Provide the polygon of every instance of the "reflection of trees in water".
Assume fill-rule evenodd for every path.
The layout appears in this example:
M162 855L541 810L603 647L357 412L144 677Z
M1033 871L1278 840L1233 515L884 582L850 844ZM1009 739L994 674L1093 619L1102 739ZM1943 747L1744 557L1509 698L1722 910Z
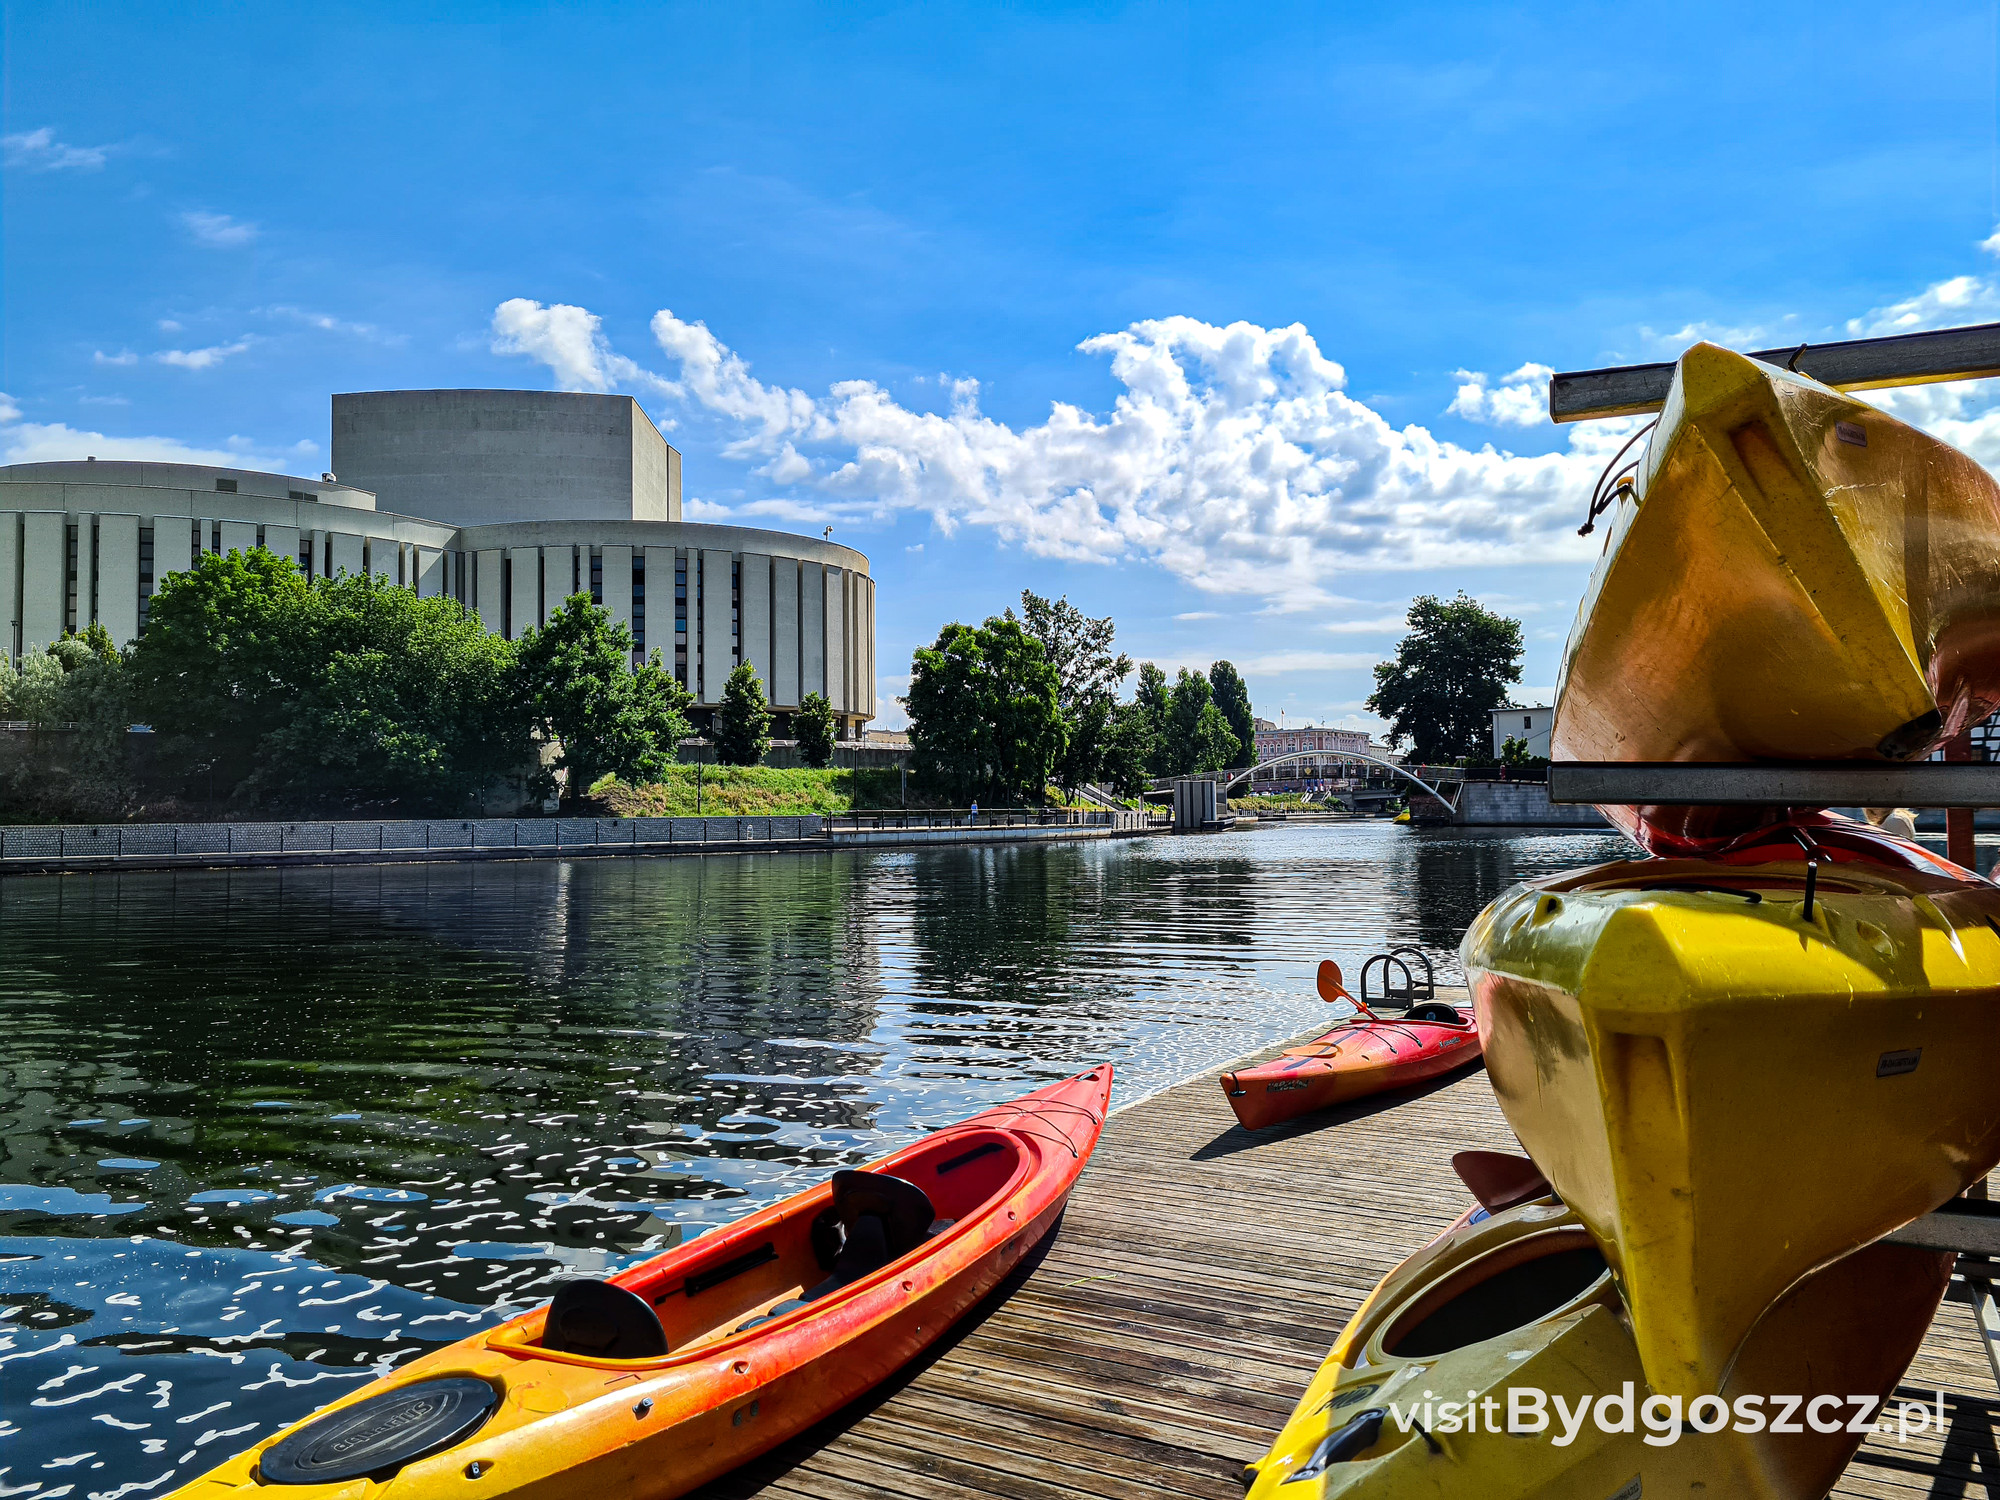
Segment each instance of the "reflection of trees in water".
M417 1177L489 1179L499 1218L484 1233L576 1234L528 1192L603 1186L620 1175L594 1163L619 1148L672 1147L680 1169L614 1185L613 1197L653 1200L718 1192L712 1157L785 1166L844 1154L836 1132L869 1130L868 1053L774 1046L781 1037L864 1044L874 1026L876 962L853 910L854 858L504 863L8 882L0 915L0 1110L7 1118L0 1179L151 1201L149 1210L111 1220L62 1221L65 1232L134 1233L166 1224L193 1242L234 1242L235 1215L185 1206L197 1188L289 1185L285 1210L303 1207L312 1189L350 1180L384 1186ZM100 1157L159 1160L144 1177L95 1166ZM710 1083L709 1073L792 1077ZM719 1125L733 1140L702 1143Z
M1554 834L1524 838L1519 832L1448 829L1409 829L1397 857L1407 870L1408 903L1391 942L1414 942L1426 948L1443 974L1458 978L1457 948L1466 928L1483 908L1514 884L1628 855L1623 839L1592 834Z

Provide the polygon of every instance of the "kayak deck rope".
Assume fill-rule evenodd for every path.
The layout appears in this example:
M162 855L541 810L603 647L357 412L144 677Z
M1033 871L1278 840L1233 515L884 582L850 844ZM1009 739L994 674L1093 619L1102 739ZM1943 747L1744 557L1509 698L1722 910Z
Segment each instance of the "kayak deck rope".
M1081 1156L1081 1151L1074 1139L1046 1116L1060 1111L1081 1117L1100 1130L1105 1120L1090 1109L1063 1101L1045 1101L1032 1105L1011 1101L992 1107L971 1119L936 1133L946 1135L971 1129L990 1128L1007 1130L1065 1147L1074 1158ZM1050 1125L1048 1134L1027 1127L1030 1121ZM1003 1125L992 1117L998 1116L1005 1118L1011 1114L1013 1118Z
M1580 537L1589 535L1594 531L1596 519L1622 495L1636 492L1632 484L1632 476L1638 465L1638 461L1621 469L1621 462L1634 445L1658 425L1658 418L1635 431L1606 465L1593 488L1585 523L1577 532ZM1619 477L1615 484L1610 483L1615 472Z

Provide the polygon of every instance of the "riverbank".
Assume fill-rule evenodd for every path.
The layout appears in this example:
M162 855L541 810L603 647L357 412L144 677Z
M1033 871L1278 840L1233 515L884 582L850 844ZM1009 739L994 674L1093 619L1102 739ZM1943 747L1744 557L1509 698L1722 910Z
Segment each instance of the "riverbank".
M821 852L840 847L920 847L935 844L1038 842L1139 836L1154 830L1142 814L1110 811L1051 810L1038 813L983 814L975 824L964 814L921 814L595 818L395 820L334 822L47 825L0 827L0 875L284 866Z

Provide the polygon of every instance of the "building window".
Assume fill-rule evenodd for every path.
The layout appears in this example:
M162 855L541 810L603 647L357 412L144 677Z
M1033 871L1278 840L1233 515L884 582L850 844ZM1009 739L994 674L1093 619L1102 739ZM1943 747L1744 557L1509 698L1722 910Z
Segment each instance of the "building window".
M603 564L601 551L593 547L590 556L590 591L592 602L601 607L603 603Z
M78 582L78 532L76 524L68 524L65 529L65 575L66 583L65 606L65 629L75 630L77 623Z
M307 577L311 577L313 572L312 561L313 557L311 537L308 535L301 538L299 546L297 561L301 570Z
M740 601L741 593L741 563L731 562L731 666L741 663L741 653Z
M673 668L676 681L685 688L688 683L688 652L687 641L688 619L688 562L685 554L676 554L674 592L674 659Z
M1533 727L1533 720L1531 715L1524 715L1523 720L1523 728L1531 730Z
M632 618L633 652L635 661L643 662L645 654L645 567L643 550L635 547L632 558Z
M215 482L215 487L218 492L229 493L238 493L238 483L235 479L219 478Z
M503 637L511 640L513 636L512 617L512 588L513 560L510 555L503 554L501 568L500 592L501 596Z
M150 599L153 592L155 555L154 548L154 528L142 525L139 534L138 621L142 634L149 617Z
M288 493L291 500L298 501L313 502L317 501L318 495L291 489Z

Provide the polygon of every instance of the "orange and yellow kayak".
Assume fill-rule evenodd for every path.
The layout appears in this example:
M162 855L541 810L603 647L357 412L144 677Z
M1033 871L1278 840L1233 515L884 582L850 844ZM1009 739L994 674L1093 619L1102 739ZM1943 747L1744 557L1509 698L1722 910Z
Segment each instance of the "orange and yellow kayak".
M1260 1129L1324 1108L1383 1091L1422 1082L1478 1060L1482 1050L1474 1019L1439 1001L1418 1005L1400 1017L1379 1016L1366 1009L1340 986L1339 969L1329 961L1321 965L1320 993L1330 1001L1347 1001L1359 1012L1309 1043L1288 1050L1276 1059L1224 1073L1220 1083L1234 1113L1246 1129Z
M1705 342L1682 355L1669 396L1637 472L1604 525L1605 546L1581 604L1557 685L1552 754L1558 761L1721 762L1916 758L2000 704L2000 485L1970 456L1854 397ZM1606 817L1655 854L1712 851L1751 828L1785 819L1783 808L1605 807Z
M343 1500L414 1497L604 1497L651 1500L683 1495L802 1431L891 1377L982 1300L1053 1230L1106 1119L1113 1070L1106 1064L939 1131L875 1164L768 1207L727 1228L603 1280L566 1283L551 1304L418 1359L259 1444L174 1493L180 1497L291 1493Z

